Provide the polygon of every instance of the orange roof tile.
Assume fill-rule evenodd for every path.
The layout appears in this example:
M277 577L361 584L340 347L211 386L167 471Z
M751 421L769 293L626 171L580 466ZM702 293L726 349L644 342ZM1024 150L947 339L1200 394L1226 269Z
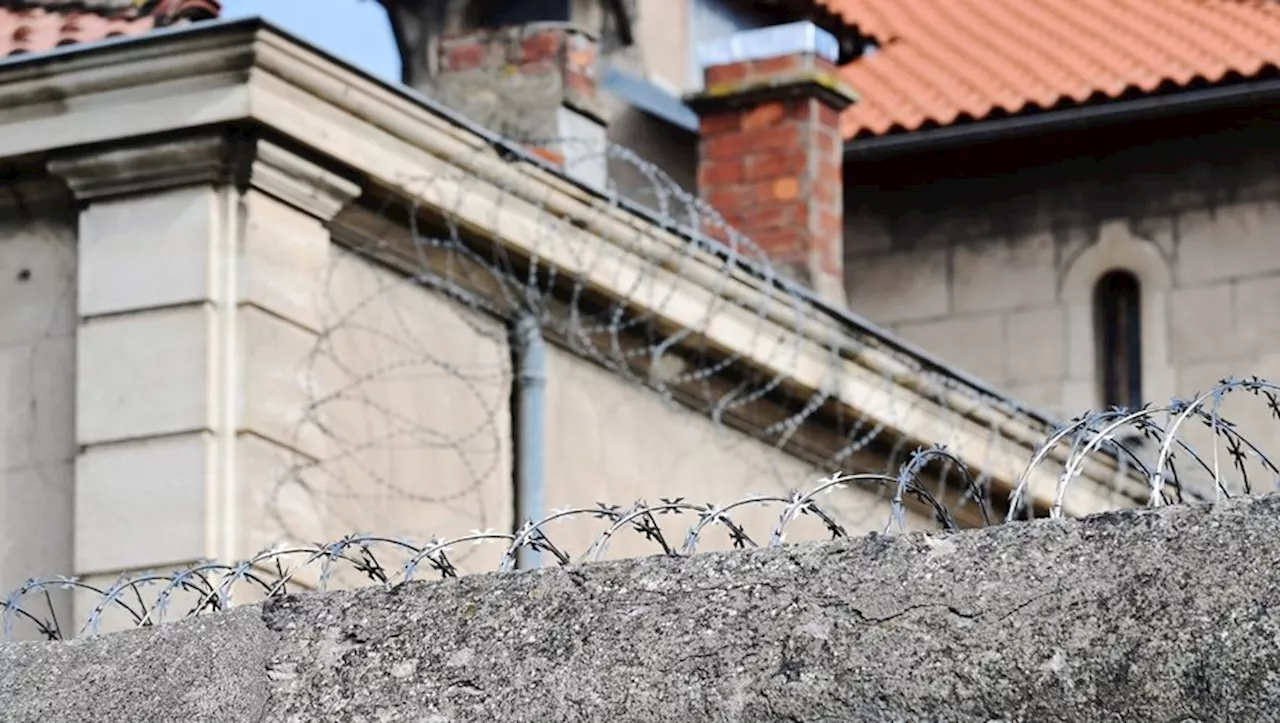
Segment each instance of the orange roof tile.
M862 94L862 101L845 112L842 131L847 138L889 134L1025 112L1245 78L1280 69L1280 3L1275 0L815 0L877 42L879 49L845 67L845 80Z
M159 0L112 2L59 2L52 0L14 2L0 8L0 58L20 54L46 51L60 46L101 40L109 37L138 35L155 28L195 20L216 17L220 11L220 2L216 0Z

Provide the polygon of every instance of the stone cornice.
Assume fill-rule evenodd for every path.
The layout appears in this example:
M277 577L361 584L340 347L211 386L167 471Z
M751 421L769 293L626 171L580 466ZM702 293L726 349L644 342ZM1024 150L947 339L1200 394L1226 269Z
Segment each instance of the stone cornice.
M148 140L71 155L55 157L48 162L48 172L63 179L77 200L89 202L105 198L200 184L245 183L325 221L331 220L349 202L360 195L360 186L270 141L262 140L231 140L219 133L171 140Z
M230 181L233 168L230 158L231 147L223 138L212 136L198 136L176 140L149 141L54 158L47 163L49 172L64 179L77 200L91 201L109 197L190 185Z
M249 178L251 185L324 221L332 220L345 206L361 194L361 186L271 142L261 140L256 143L256 155L252 163Z

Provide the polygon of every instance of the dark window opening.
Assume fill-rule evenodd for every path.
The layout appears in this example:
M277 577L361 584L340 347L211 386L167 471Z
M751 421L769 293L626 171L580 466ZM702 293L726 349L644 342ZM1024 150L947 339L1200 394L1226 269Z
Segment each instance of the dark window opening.
M1118 407L1136 409L1142 406L1140 284L1135 275L1128 271L1114 270L1103 275L1096 284L1094 292L1095 332L1101 399L1104 408Z

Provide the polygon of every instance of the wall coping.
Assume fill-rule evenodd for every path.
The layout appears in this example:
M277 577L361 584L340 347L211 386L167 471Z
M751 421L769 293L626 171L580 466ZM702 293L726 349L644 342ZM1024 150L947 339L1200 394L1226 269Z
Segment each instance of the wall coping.
M1277 584L1269 561L1280 557L1280 495L1109 513L1082 520L1039 520L950 533L925 533L672 558L666 556L409 584L398 588L295 594L154 627L46 643L0 643L0 707L12 721L146 720L163 710L165 720L254 721L532 721L945 720L949 721L1268 720L1280 701L1280 610L1274 603Z

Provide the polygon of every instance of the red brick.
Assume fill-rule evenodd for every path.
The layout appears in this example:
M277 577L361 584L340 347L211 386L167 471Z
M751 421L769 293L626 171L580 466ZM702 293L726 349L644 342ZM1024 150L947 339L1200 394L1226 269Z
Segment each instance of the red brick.
M723 242L727 242L727 230L724 225L712 220L703 220L700 225L702 229L702 233L713 239Z
M800 193L800 179L795 177L776 179L771 185L771 193L773 198L780 200L790 200L799 197Z
M843 176L842 165L838 157L817 158L815 177L822 180L833 183L841 183Z
M772 101L736 111L719 110L700 119L699 188L703 197L738 231L750 239L781 268L795 268L804 280L833 276L838 282L843 262L842 231L843 187L839 112L814 97L793 100ZM728 83L759 75L786 73L810 62L811 58L794 56L752 63L748 71L740 64L709 69L708 82Z
M829 156L834 156L838 154L842 145L837 138L836 132L825 128L819 128L814 132L815 148L820 153Z
M741 114L741 128L746 131L753 131L777 125L781 121L787 116L787 107L781 102L768 102Z
M739 131L741 127L741 116L739 112L734 112L711 114L700 117L699 133L704 137Z
M486 46L478 42L469 41L445 45L443 51L445 69L455 71L464 71L477 68L483 65L487 55Z
M733 132L706 139L700 145L702 158L710 160L720 160L738 158L744 155L753 148L757 134L749 134L742 132Z
M801 135L799 126L793 123L787 124L748 133L744 132L746 146L750 151L786 150L801 148Z
M804 102L802 106L797 108L796 114L798 118L813 121L824 127L838 129L840 112L830 105L815 99L811 99Z
M740 82L750 77L751 71L750 63L734 63L709 67L704 70L705 84L710 85Z
M747 181L755 181L786 176L797 176L806 171L806 157L800 149L785 149L777 151L751 154L743 160L743 178Z
M525 61L548 60L553 60L557 58L564 43L562 32L549 30L532 33L524 37L520 44L521 59Z
M737 159L715 162L706 162L699 165L698 172L698 188L705 189L725 184L735 184L743 181L743 163Z
M840 216L828 210L819 210L816 214L816 227L815 231L820 239L824 239L839 238L842 232L842 222Z
M818 179L812 184L810 190L810 194L816 205L826 208L834 208L840 200L843 192L842 184L829 182L822 179Z
M758 205L739 215L741 228L757 231L782 228L792 228L804 225L806 214L804 208L797 204Z
M710 187L706 196L708 201L716 210L725 215L737 213L739 209L744 209L752 207L757 203L756 194L758 189L750 186L723 185Z
M753 234L750 229L737 229L742 232L764 251L771 255L788 255L805 250L807 245L806 240L807 236L803 231L793 230L764 231Z
M820 265L820 270L826 274L838 278L842 276L843 258L842 242L839 236L832 236L818 241L816 248L818 260Z
M759 76L778 75L795 71L801 67L801 56L795 55L784 56L754 61L751 67L754 74Z

